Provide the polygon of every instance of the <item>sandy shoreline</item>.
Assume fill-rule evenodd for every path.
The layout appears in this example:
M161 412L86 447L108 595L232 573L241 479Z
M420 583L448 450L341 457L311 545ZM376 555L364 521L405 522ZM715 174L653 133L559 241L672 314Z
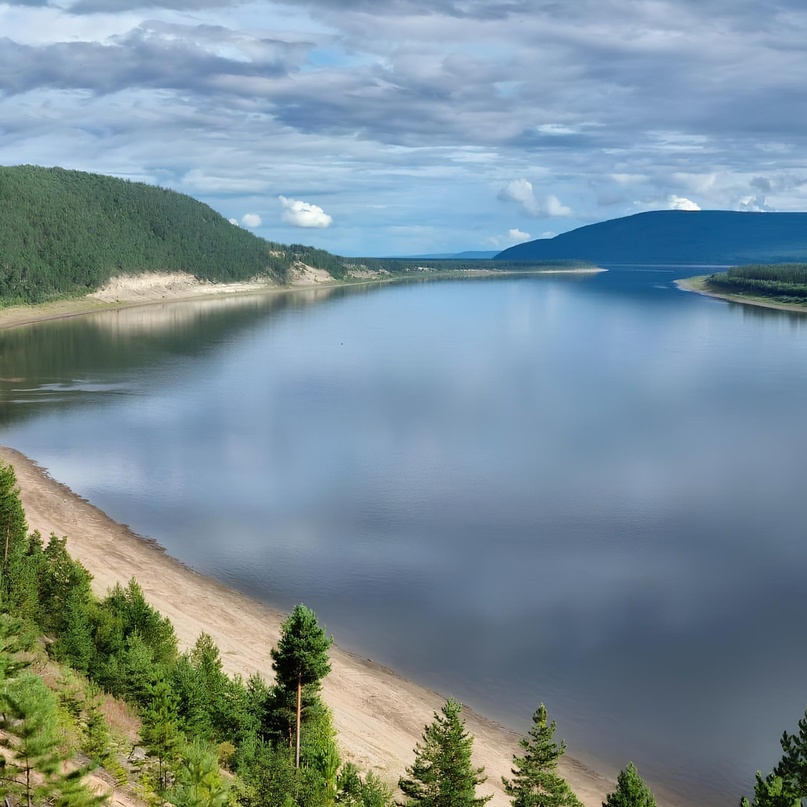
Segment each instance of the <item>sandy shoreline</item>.
M155 542L141 538L57 481L33 461L13 449L0 447L0 461L14 465L30 529L68 537L68 550L92 572L95 591L102 596L114 583L124 584L135 575L151 603L173 622L182 649L191 646L202 631L209 633L219 646L226 671L247 676L256 671L271 681L270 647L276 643L283 614L197 573L165 553ZM392 784L413 760L413 749L434 712L443 704L441 696L404 678L382 666L335 646L332 652L333 671L326 681L324 696L332 709L343 755L366 769L373 769ZM121 287L116 290L115 302L90 297L42 306L0 309L0 330L44 320L74 316L99 310L184 300L222 292L208 284L201 292L178 285L173 290L155 286L146 293L134 293ZM475 738L475 764L485 766L489 781L479 791L493 794L492 807L504 807L510 803L501 787L501 776L510 774L512 755L519 737L507 728L469 711L465 714L468 728ZM586 807L599 807L614 781L566 755L560 768ZM261 286L231 289L227 293L286 292L288 288ZM318 285L323 281L307 278L296 286ZM524 715L524 723L527 728L530 715Z
M736 294L714 292L705 288L705 279L703 275L695 277L675 280L675 284L679 289L718 299L741 304L759 307L799 313L807 313L807 306L795 304L781 303L761 298L754 298Z
M94 590L101 596L112 586L136 576L150 603L173 622L182 650L192 645L203 630L210 634L219 647L226 671L248 676L256 671L271 681L270 649L277 641L283 614L197 573L165 553L155 542L141 538L59 483L33 461L13 449L0 446L0 461L14 466L30 529L68 537L68 550L92 572ZM412 761L414 744L443 700L438 694L401 677L385 667L335 646L332 651L332 672L326 681L324 695L333 712L342 752L365 769L373 769L392 783ZM509 775L512 753L517 748L518 734L469 710L466 714L467 726L475 738L475 763L485 766L489 779L483 790L494 795L491 805L503 807L509 803L500 786L501 775ZM563 761L562 770L586 807L599 807L613 782L568 756Z

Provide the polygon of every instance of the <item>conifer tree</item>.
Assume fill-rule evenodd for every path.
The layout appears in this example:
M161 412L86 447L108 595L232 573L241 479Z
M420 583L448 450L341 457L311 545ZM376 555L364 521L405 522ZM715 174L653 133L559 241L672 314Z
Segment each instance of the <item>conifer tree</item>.
M807 713L798 721L798 734L789 734L785 731L780 741L783 752L781 760L771 773L763 778L761 772L757 772L756 777L753 802L749 802L747 798L741 798L740 807L800 807L803 799L807 798Z
M556 743L553 738L556 722L547 723L547 710L541 703L533 716L533 724L526 738L519 741L524 756L513 756L512 780L502 779L505 792L510 796L513 807L583 807L565 780L557 772L558 762L565 750L565 742Z
M167 766L175 760L183 737L179 727L178 701L169 684L163 680L155 684L151 689L151 701L141 714L140 738L148 756L156 758L158 765L158 792L164 792L167 785Z
M406 769L407 776L399 779L399 787L407 798L406 807L482 807L492 796L477 797L476 786L486 781L483 768L474 768L471 761L473 738L466 730L460 716L462 705L455 700L448 699L439 713L435 713L433 722L426 727L421 742L416 745L414 765Z
M4 687L3 712L0 716L0 728L5 734L0 744L5 751L5 763L0 774L7 785L3 788L18 794L21 803L27 807L47 803L60 807L92 807L103 800L89 792L83 781L86 769L75 770L67 773L63 771L64 758L59 749L58 723L56 698L39 676L27 673Z
M747 798L743 797L740 802L740 807L799 807L802 803L801 798L794 794L787 783L773 772L763 779L761 772L757 771L756 777L753 802L749 802Z
M102 763L108 756L110 752L110 732L106 718L101 708L101 697L98 688L90 684L85 703L83 725L84 735L81 747L82 752L95 762Z
M0 587L0 607L4 603L10 582L8 578L8 570L9 562L14 546L27 536L27 524L24 511L20 500L16 477L13 467L0 463L0 547L2 564L0 566L0 579L3 583Z
M177 807L223 807L227 800L228 788L222 779L215 752L203 744L197 742L184 749L176 773L176 780L168 799Z
M277 647L271 650L277 686L287 694L296 692L296 742L295 767L300 768L300 740L302 695L304 686L311 692L319 689L321 681L331 670L327 652L333 641L318 624L315 612L301 604L296 606L281 627L281 636Z
M617 787L613 793L609 794L603 803L603 807L656 807L656 801L649 788L640 777L634 764L630 762L626 768L618 774Z

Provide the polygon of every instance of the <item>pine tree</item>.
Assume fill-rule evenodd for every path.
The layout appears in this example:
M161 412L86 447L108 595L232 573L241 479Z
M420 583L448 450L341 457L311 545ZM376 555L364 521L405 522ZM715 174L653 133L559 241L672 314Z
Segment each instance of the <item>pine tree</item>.
M81 747L82 752L95 762L101 763L110 755L110 732L106 718L101 708L101 698L99 690L94 685L90 684L85 703L83 724L84 734Z
M609 794L603 803L603 807L656 807L656 801L651 791L640 777L634 764L630 762L626 768L618 774L617 787L613 793Z
M296 691L296 744L295 767L299 768L302 694L304 686L311 692L319 689L321 681L331 670L327 652L333 641L318 624L316 616L312 610L301 604L296 607L281 626L281 637L277 647L271 650L277 686L287 694Z
M746 798L741 799L741 807L799 807L802 803L802 799L807 798L807 713L798 721L798 734L790 734L784 732L780 742L783 752L782 758L772 773L763 778L759 771L756 776L753 803Z
M64 758L59 749L57 706L56 698L38 676L26 672L4 688L3 712L0 716L0 728L5 734L0 744L5 751L1 775L6 784L5 790L17 793L22 803L29 807L47 802L55 807L92 807L104 800L90 793L83 782L86 768L63 773Z
M435 713L433 722L426 727L421 742L416 745L414 765L406 769L407 776L399 779L399 787L407 798L406 807L482 807L492 796L476 797L476 786L486 781L483 768L474 768L471 761L473 738L464 728L464 721L460 720L461 704L452 699L448 699L439 713Z
M181 760L176 771L176 779L168 800L178 807L223 807L227 800L228 788L222 779L215 752L200 742L184 748Z
M158 765L158 792L163 793L167 785L167 766L175 760L183 738L179 725L178 701L169 684L165 681L160 681L152 687L150 703L141 715L140 739L148 756L156 758Z
M761 773L757 771L753 802L749 802L747 798L743 797L740 802L740 807L799 807L802 803L801 798L794 794L782 778L772 773L763 779Z
M0 464L0 546L2 565L0 565L0 607L4 604L9 591L10 583L8 572L9 560L15 545L26 538L27 532L27 524L24 511L19 496L19 490L13 466Z
M557 772L558 762L565 750L565 742L556 743L553 738L556 722L547 725L547 710L542 703L533 715L533 724L527 736L520 741L523 757L513 756L512 780L502 779L504 788L514 807L583 807L565 780Z

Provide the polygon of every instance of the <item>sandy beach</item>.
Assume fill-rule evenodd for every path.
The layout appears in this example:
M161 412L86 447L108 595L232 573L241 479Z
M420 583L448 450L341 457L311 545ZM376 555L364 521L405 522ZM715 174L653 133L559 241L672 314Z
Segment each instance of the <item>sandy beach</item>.
M229 589L197 573L167 555L158 545L131 532L48 475L47 470L12 449L0 447L0 460L15 468L30 529L68 537L68 550L92 572L96 592L101 596L112 586L136 577L151 603L173 622L182 649L191 646L202 631L209 633L219 646L226 671L246 676L256 672L271 680L270 648L277 640L283 614ZM413 759L413 747L443 701L441 696L373 662L340 648L337 644L332 651L332 672L325 682L324 696L333 711L343 756L394 784ZM177 284L173 289L152 282L148 290L116 287L114 300L95 297L44 306L0 309L0 329L98 310L103 307L140 305L222 293L207 283L202 290ZM475 738L475 764L484 766L489 780L479 791L492 794L492 807L505 807L509 802L501 787L501 777L510 773L512 755L519 737L509 729L466 710L467 727ZM561 769L586 807L599 807L614 781L568 756L562 760ZM299 284L323 282L321 278L307 278ZM255 292L255 287L228 291Z

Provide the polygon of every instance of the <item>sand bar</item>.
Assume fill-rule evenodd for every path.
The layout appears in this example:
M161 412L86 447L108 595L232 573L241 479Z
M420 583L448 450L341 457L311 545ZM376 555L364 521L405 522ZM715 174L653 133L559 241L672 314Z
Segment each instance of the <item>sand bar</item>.
M707 278L703 276L674 280L675 284L679 289L726 301L759 307L801 313L807 313L807 305L802 305L795 303L784 303L759 297L750 297L738 294L724 293L718 293L706 287Z

